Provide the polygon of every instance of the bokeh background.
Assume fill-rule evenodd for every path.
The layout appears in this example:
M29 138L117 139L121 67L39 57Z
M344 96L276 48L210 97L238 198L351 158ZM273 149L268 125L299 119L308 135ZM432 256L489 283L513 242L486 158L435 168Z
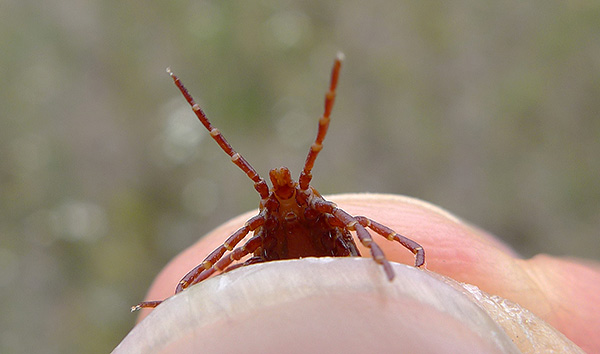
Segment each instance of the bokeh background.
M251 184L203 130L164 70L170 65L238 151L242 152L264 177L271 167L287 165L297 176L316 130L333 58L339 49L346 55L330 132L315 168L314 184L321 193L374 192L406 194L428 200L497 235L526 257L539 253L600 259L600 1L511 0L505 1L274 1L127 1L0 0L0 353L76 353L109 352L135 324L128 307L142 299L154 276L172 257L225 220L256 207L259 200Z

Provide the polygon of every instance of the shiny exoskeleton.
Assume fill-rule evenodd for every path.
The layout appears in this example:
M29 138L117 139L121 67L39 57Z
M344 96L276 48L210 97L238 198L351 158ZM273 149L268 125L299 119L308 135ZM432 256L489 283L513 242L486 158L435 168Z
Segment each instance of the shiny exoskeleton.
M311 171L322 146L330 121L330 114L334 103L343 54L339 53L335 60L331 75L329 90L325 96L325 107L323 115L319 120L318 132L314 142L311 146L303 169L297 182L292 179L289 169L285 167L275 168L268 173L273 187L268 187L267 183L243 157L233 149L217 128L213 127L202 110L195 102L178 77L167 69L175 83L199 119L219 146L231 157L232 162L245 172L254 183L254 187L260 196L259 213L250 219L221 245L206 257L204 261L185 275L175 289L175 294L192 285L201 282L217 272L225 272L249 264L286 259L294 259L306 257L336 257L361 256L350 231L354 231L362 244L370 250L372 258L382 266L388 279L393 280L394 272L381 249L373 240L367 228L389 240L398 242L415 254L415 267L424 266L425 259L424 250L419 244L364 216L352 216L331 202L324 199L310 184L312 178ZM154 308L163 301L147 301L132 307L132 312L141 308ZM252 231L252 236L242 244L242 242Z

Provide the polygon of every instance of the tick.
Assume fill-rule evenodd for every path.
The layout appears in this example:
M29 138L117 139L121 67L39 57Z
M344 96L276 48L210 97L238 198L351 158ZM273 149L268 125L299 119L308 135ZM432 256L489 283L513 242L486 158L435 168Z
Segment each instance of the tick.
M179 293L190 286L201 282L216 273L221 273L252 264L287 259L296 259L306 257L344 257L361 256L351 233L354 230L359 241L369 250L374 261L382 267L388 279L392 281L395 275L381 248L373 240L367 228L391 241L397 241L415 255L415 267L422 267L425 261L424 250L419 244L397 233L391 229L365 216L352 216L321 196L319 192L310 185L314 163L320 151L330 123L330 115L334 103L343 54L338 52L331 74L329 89L325 96L325 104L323 116L319 120L317 136L309 151L302 171L297 182L293 180L287 167L274 168L268 171L272 186L270 189L267 183L246 160L243 156L236 152L218 129L214 127L177 76L167 69L176 86L181 92L200 121L224 152L230 156L233 163L241 169L254 183L254 187L260 196L259 213L248 220L245 224L226 239L224 243L213 251L197 266L186 274L177 285L174 293ZM132 307L131 311L158 306L162 301L147 301ZM251 232L252 236L242 243Z

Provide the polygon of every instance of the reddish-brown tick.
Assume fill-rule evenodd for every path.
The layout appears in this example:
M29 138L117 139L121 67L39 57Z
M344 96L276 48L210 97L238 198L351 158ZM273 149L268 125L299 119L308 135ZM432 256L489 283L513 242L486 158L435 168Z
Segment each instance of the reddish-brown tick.
M395 275L393 270L380 247L374 242L366 227L392 241L398 242L415 254L415 267L421 267L425 261L424 250L419 244L364 216L352 216L331 202L324 199L310 184L312 178L311 171L317 156L321 150L330 122L330 115L336 95L336 90L343 54L339 53L333 66L329 89L325 96L325 106L323 115L319 121L318 132L314 142L311 146L302 171L297 182L293 180L287 167L274 168L268 173L273 187L268 187L267 183L241 155L235 151L218 129L214 128L202 110L195 102L178 77L167 70L194 112L216 142L231 158L232 162L245 172L254 183L254 187L261 197L258 214L247 221L244 226L232 234L225 242L206 257L204 261L185 275L177 285L174 293L179 293L190 286L201 282L217 272L225 272L246 265L277 260L310 257L336 257L361 256L350 232L354 231L362 244L369 249L375 262L382 265L387 277L391 282ZM154 308L163 301L147 301L132 307L132 311L144 308ZM254 234L241 246L236 247L250 232ZM243 262L232 264L249 255Z

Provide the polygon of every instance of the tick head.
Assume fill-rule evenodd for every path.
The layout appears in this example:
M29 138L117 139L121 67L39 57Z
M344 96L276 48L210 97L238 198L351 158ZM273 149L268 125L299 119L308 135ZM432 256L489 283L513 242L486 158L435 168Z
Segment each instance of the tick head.
M290 171L287 167L282 167L278 168L274 168L269 171L269 176L273 186L273 191L279 199L285 200L290 198L294 195L296 183L292 179Z

